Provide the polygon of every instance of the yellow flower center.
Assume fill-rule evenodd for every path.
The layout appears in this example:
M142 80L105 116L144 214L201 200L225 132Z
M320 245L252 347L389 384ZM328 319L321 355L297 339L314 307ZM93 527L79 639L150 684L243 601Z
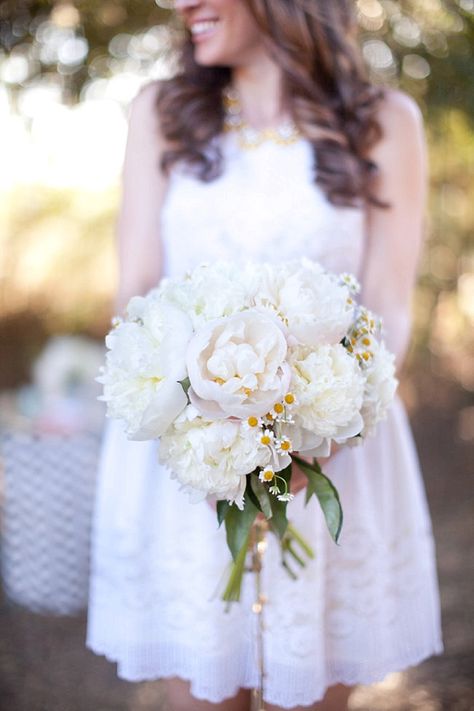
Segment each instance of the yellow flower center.
M213 381L220 385L221 385L225 383L225 380L223 378L219 377L215 377Z
M283 451L287 451L291 449L291 442L288 440L283 440L280 445L280 447Z
M366 337L362 339L362 341L363 345L368 346L371 344L371 340L368 338Z
M291 393L287 393L284 398L286 404L290 405L294 403L295 399L294 395Z
M274 472L273 471L269 469L270 470L264 470L263 473L263 479L266 481L270 481L272 480L274 476Z
M277 403L274 405L274 409L277 414L279 414L283 413L284 409L284 407L281 403Z
M269 412L265 415L265 418L271 421L274 419L273 414Z
M266 435L262 435L261 439L260 440L263 445L268 445L271 443L271 439L270 436Z
M248 425L251 427L256 427L258 424L258 419L254 416L250 416L247 421Z

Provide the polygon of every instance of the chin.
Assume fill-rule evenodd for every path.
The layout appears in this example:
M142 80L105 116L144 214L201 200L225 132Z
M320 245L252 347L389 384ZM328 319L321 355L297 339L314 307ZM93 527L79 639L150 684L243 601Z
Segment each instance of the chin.
M198 65L205 66L233 66L235 63L229 55L229 53L224 51L220 51L214 48L201 46L195 46L193 53L194 60Z

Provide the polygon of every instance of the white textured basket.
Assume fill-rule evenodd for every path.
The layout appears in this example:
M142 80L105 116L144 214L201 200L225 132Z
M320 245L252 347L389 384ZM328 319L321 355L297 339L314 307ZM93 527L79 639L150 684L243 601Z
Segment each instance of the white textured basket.
M1 568L5 594L11 600L36 612L59 614L75 614L87 606L90 533L100 437L98 433L84 432L67 435L37 434L8 430L1 434L2 455L4 470L4 493L2 524Z

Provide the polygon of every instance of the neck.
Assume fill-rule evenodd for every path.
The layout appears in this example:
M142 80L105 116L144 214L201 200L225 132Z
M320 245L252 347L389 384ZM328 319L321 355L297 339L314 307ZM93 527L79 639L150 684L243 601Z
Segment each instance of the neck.
M267 55L263 55L258 61L248 65L234 68L232 74L232 83L238 93L242 109L242 114L246 121L256 129L264 128L278 124L284 116L281 80L281 70Z

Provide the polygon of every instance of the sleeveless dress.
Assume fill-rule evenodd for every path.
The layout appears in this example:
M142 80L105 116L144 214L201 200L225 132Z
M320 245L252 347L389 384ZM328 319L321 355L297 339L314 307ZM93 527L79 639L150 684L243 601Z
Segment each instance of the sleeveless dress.
M359 447L340 450L324 469L340 492L345 518L339 546L331 540L315 498L305 508L303 491L288 505L288 517L312 544L317 556L299 574L297 581L290 579L281 566L276 542L271 534L263 568L263 588L269 598L265 610L266 701L286 708L314 703L335 683L370 683L442 651L439 604L432 532L416 453L404 408L398 398L385 421L379 425L377 435ZM242 599L227 612L217 590L230 561L223 528L218 530L215 513L206 502L192 504L158 461L158 442L128 442L118 421L109 421L103 443L94 524L87 646L117 663L119 677L134 681L177 676L190 681L193 696L216 703L234 695L240 687L257 687L256 616L251 611L255 585L250 574L245 576ZM288 146L269 141L249 150L241 149L233 132L220 137L225 163L223 176L204 184L183 168L173 170L161 218L166 274L179 276L199 263L219 259L280 261L306 255L334 271L348 271L360 275L364 252L363 211L359 208L333 206L313 180L315 166L311 147L304 138Z

